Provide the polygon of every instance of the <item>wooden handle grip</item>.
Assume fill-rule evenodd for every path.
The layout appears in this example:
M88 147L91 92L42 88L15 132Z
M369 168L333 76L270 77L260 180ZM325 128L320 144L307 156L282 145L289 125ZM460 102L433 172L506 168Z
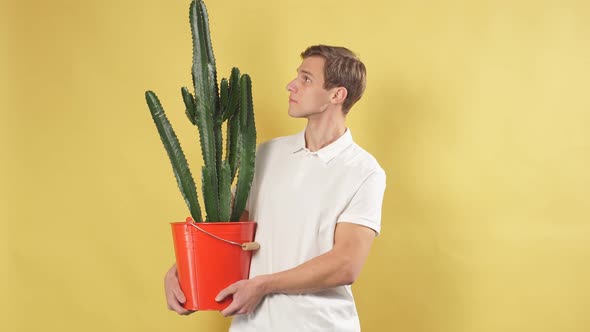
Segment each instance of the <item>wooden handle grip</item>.
M251 251L258 250L260 247L259 243L255 242L245 242L247 243L243 243L242 246L241 246L244 251Z

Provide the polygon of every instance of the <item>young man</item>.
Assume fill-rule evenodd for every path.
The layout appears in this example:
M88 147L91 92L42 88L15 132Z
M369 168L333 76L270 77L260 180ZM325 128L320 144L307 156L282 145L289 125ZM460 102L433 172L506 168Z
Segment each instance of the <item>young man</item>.
M235 315L230 331L240 332L247 331L360 331L360 325L350 286L359 274L375 237L380 231L381 210L386 178L385 173L376 160L353 141L350 131L345 124L346 115L363 94L366 81L365 65L347 48L318 45L307 48L301 55L303 61L298 69L296 78L287 85L289 96L289 116L296 118L307 118L306 129L295 135L276 138L260 145L257 151L255 175L243 220L253 220L258 222L256 240L262 247L253 255L249 280L242 280L221 291L216 300L232 295L234 301L221 313L225 316ZM166 294L169 308L181 314L190 314L181 305L185 299L179 287L174 264L165 277Z

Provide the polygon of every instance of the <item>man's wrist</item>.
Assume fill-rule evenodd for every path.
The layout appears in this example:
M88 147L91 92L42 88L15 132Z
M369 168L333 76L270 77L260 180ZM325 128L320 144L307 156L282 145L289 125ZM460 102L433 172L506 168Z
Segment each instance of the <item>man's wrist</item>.
M261 291L265 296L274 293L274 291L272 287L272 276L270 275L261 275L256 277L252 280L256 281Z

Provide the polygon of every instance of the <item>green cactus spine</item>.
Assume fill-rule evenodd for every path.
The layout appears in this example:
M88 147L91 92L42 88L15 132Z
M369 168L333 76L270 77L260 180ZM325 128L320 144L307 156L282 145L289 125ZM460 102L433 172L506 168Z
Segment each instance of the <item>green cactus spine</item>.
M240 75L238 68L233 68L229 80L224 78L218 87L216 67L210 36L207 10L202 0L192 0L189 14L193 44L193 54L192 77L194 89L194 96L185 86L181 90L186 114L192 124L198 127L201 150L204 162L201 172L206 215L205 221L238 221L245 207L253 177L255 162L256 138L250 77L246 74ZM151 114L172 164L179 188L194 220L198 222L203 221L199 204L197 191L184 154L173 130L155 93L147 90L146 98ZM222 126L227 120L226 159L223 159L223 149ZM233 206L231 206L231 186L237 173L238 175L236 195Z

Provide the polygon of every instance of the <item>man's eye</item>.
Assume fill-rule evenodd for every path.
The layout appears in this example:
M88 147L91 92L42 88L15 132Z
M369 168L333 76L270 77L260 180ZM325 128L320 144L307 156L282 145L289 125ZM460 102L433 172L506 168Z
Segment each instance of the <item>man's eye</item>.
M311 82L311 79L307 76L305 76L303 77L305 82Z

